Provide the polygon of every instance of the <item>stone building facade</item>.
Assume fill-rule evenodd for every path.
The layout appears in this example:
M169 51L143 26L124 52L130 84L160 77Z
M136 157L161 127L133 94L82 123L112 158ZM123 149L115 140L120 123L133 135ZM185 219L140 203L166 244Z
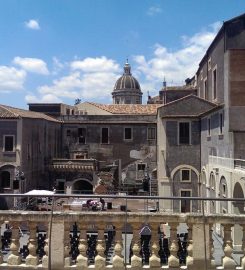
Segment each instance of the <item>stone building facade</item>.
M28 189L28 190L36 188L49 187L50 184L48 180L49 178L47 169L50 161L54 157L60 155L60 128L61 126L59 121L44 114L14 108L2 105L0 107L0 173L1 179L0 184L1 192L5 193L24 192Z

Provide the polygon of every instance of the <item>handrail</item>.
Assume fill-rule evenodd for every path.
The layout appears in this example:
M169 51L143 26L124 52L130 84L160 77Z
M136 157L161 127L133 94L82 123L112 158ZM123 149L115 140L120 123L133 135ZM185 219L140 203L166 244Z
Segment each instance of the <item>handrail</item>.
M183 197L163 196L148 196L120 195L112 195L102 194L98 195L90 194L62 194L42 195L32 195L24 194L4 193L0 193L0 197L20 197L24 198L26 197L30 197L43 198L41 197L50 198L52 197L57 198L96 198L100 199L98 198L125 199L135 199L140 200L138 199L163 200L190 200L197 201L201 200L212 201L232 201L245 202L245 198L227 198L207 197Z

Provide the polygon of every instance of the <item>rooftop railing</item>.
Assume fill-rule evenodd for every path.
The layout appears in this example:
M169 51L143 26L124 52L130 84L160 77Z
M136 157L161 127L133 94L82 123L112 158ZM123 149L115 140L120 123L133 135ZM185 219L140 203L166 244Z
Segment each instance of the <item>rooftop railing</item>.
M46 211L11 210L0 210L1 233L2 237L0 259L0 269L92 269L175 269L245 269L245 229L244 198L238 199L195 198L191 197L179 198L173 197L117 196L81 195L71 196L56 194L50 196L44 196L47 206ZM174 202L187 206L171 210L161 209L162 200L166 206L170 201L174 207ZM219 214L217 209L230 208L231 203L237 214ZM26 198L26 195L7 194L7 196L22 201ZM185 210L194 210L194 212L180 213ZM4 200L5 194L1 194L0 198ZM236 239L236 249L232 244ZM43 196L30 196L37 199ZM212 209L214 201L217 207ZM239 246L240 254L236 253ZM192 208L196 203L196 209Z

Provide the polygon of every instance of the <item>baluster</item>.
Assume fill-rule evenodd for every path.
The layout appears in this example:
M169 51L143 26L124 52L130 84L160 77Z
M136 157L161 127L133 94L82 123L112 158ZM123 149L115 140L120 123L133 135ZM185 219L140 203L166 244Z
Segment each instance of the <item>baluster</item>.
M76 259L77 263L76 265L82 267L82 269L87 270L88 268L88 258L86 252L87 254L87 230L86 232L87 227L87 223L83 222L80 222L80 226L79 224L80 230L80 236L78 250L79 248L79 254Z
M151 256L149 260L150 269L159 269L160 267L160 258L158 254L159 248L159 236L158 232L159 228L159 224L158 223L154 223L152 224L151 225Z
M105 269L106 263L106 259L104 254L105 250L104 232L104 223L100 223L99 225L98 223L98 236L96 248L97 253L98 253L96 257L95 258L95 269L101 269L99 270Z
M216 267L215 260L213 255L214 251L213 236L212 238L213 232L213 224L209 224L209 241L210 257L210 261L209 265L210 263L209 268L212 269L216 269Z
M169 223L170 229L170 255L168 259L168 266L171 268L179 268L179 259L177 255L179 247L178 245L177 234L177 228L178 224L176 223Z
M38 265L38 257L36 253L37 247L36 230L36 222L29 222L29 228L30 234L28 244L29 255L26 258L26 265L34 266Z
M70 266L71 264L71 258L69 253L70 249L70 224L69 222L65 222L64 225L64 262L65 266Z
M45 254L42 259L42 266L46 268L50 267L49 266L49 256L48 258L49 254L49 229L47 225L46 236L44 250Z
M11 253L7 261L8 265L19 265L21 263L21 259L18 250L19 252L19 222L13 222L12 224L11 222L12 228L12 237L11 241L10 248Z
M140 256L140 239L139 228L140 224L138 223L134 223L132 224L133 232L133 237L132 241L133 243L132 252L133 250L133 256L131 258L131 269L138 270L138 269L142 269L142 258Z
M222 225L224 226L224 254L225 254L223 258L223 265L224 269L228 269L231 270L236 268L236 264L232 256L233 249L231 235L231 230L232 224L226 224Z
M188 245L187 250L188 254L186 259L186 263L188 270L190 269L190 270L194 269L194 265L193 250L193 240L192 235L193 225L192 223L188 223Z
M116 223L115 226L116 233L115 238L115 246L114 248L115 254L113 257L113 268L118 270L122 270L125 269L123 256L122 255L123 246L122 235L122 227L121 223Z

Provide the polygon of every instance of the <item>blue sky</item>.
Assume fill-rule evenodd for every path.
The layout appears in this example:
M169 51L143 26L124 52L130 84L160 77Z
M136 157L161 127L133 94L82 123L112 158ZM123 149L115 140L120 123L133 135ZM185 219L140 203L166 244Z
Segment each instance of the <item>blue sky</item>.
M203 1L189 0L25 0L0 0L0 103L18 107L27 108L27 102L62 102L74 105L74 99L79 98L83 101L89 101L105 103L111 103L111 94L115 81L123 73L123 66L127 57L132 67L132 73L139 81L145 97L148 90L151 95L155 95L161 87L163 78L166 78L168 85L182 84L186 78L194 75L198 64L205 51L219 29L223 21L228 20L245 12L245 0L207 0Z

